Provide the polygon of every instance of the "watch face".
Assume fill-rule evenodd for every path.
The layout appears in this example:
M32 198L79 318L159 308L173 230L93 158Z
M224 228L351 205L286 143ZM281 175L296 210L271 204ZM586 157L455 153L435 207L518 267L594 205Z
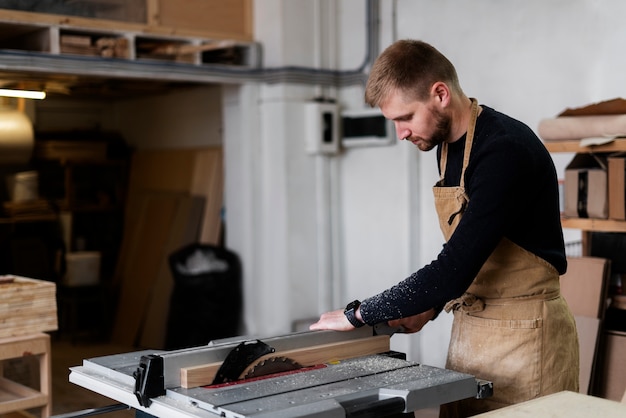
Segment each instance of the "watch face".
M355 310L360 304L361 303L357 300L350 302L346 307L345 311Z

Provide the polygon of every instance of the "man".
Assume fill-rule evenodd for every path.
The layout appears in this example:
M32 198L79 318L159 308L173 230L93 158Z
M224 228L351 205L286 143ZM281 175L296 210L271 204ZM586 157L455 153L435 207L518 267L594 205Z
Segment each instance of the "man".
M372 325L383 322L416 333L443 308L455 314L446 367L494 382L494 396L485 400L470 399L443 406L443 416L468 416L563 390L578 391L578 344L575 323L566 303L560 294L559 275L567 271L560 217L556 171L549 153L529 127L466 96L461 89L455 69L448 59L429 44L413 40L401 40L388 47L374 63L366 86L365 99L369 105L379 107L386 118L393 121L399 138L412 142L422 151L437 150L440 178L434 188L435 204L446 243L436 259L398 284L362 302L355 301L345 309L323 314L311 329L351 330L364 324Z

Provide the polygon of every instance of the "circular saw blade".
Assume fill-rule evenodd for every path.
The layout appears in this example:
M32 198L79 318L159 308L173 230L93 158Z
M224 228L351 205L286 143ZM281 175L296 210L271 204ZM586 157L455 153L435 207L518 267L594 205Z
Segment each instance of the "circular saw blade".
M288 372L302 368L303 366L291 359L281 356L273 356L264 359L248 367L241 377L243 379L254 378L279 373Z

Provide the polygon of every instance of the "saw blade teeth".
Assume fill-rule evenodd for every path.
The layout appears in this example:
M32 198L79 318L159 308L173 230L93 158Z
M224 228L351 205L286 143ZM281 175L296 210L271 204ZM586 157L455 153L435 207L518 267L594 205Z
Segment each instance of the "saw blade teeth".
M250 368L243 378L244 379L255 377L259 377L277 373L292 371L303 367L301 365L293 360L286 357L278 356L274 356L262 360Z

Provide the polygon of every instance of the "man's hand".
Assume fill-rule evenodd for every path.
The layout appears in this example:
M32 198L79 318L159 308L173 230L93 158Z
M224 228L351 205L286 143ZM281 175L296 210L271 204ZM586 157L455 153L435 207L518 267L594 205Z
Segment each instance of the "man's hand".
M434 317L436 312L433 308L429 310L424 312L416 315L396 320L388 321L388 325L393 328L402 328L404 333L414 333L420 331L426 323L427 323Z
M340 309L322 314L319 320L315 324L310 325L309 330L326 330L345 331L349 331L355 329L350 323L346 317L343 309Z

